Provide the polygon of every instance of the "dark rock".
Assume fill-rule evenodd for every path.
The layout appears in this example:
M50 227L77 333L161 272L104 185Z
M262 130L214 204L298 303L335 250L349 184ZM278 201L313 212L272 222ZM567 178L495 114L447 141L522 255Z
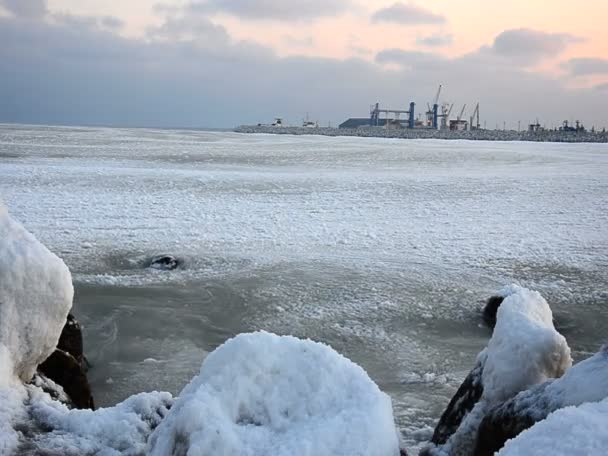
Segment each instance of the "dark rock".
M83 409L85 408L94 409L94 403L89 383L86 375L81 365L74 356L62 350L56 349L51 356L38 367L39 372L57 384L61 386L75 407Z
M67 320L61 334L57 345L57 349L64 351L72 355L83 368L86 371L88 367L88 363L84 355L82 331L79 323L72 314L68 314Z
M160 270L173 270L180 266L181 260L178 259L171 255L160 255L152 258L149 263L147 267Z
M441 417L434 431L431 442L436 445L441 445L445 444L458 428L466 415L472 410L475 405L481 398L483 391L482 379L483 365L479 362L465 379L451 400Z
M490 328L495 328L496 323L497 312L505 297L499 296L491 296L488 300L483 310L482 316L484 321Z
M553 381L549 381L531 388L518 394L514 397L488 411L481 422L477 436L474 454L476 456L490 456L502 448L506 442L545 418L559 407L552 399L550 395L545 393L546 389Z

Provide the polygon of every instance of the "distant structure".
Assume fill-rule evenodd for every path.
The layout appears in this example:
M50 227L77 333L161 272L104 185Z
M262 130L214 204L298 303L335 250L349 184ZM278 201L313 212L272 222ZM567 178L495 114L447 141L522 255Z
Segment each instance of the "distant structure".
M530 124L528 126L528 132L530 132L534 133L539 132L543 130L537 118L536 123Z
M378 102L371 106L369 118L349 118L338 126L342 129L372 128L399 129L451 130L456 131L477 130L481 129L479 103L477 103L469 121L464 118L466 103L456 119L450 119L454 104L446 103L440 104L440 97L444 86L440 84L434 97L432 103L427 103L427 110L416 117L416 102L410 102L408 109L383 108Z
M576 120L575 125L576 126L570 126L568 120L564 120L563 123L562 127L559 128L559 131L568 132L572 132L577 133L586 131L585 127L578 121L580 120Z

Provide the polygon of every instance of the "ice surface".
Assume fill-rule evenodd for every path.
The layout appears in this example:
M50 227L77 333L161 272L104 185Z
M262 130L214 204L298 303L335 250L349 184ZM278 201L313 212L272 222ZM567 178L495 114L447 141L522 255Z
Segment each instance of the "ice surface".
M228 132L48 127L0 125L0 193L16 219L69 265L79 292L75 312L84 325L86 349L95 365L90 378L100 405L111 405L139 391L162 389L177 394L199 369L202 358L230 336L259 329L324 341L363 367L393 400L396 418L411 455L420 446L415 431L433 425L490 336L486 328L478 326L481 302L506 283L516 282L540 292L550 302L558 328L567 337L576 360L594 353L608 329L608 192L608 155L606 145L513 143L456 141L402 141L381 139L238 135ZM145 269L147 259L165 252L184 259L183 267L172 272ZM404 383L408 376L428 374L448 382ZM161 363L141 363L151 357Z
M260 332L240 335L228 341L205 359L200 374L182 392L168 415L151 437L151 456L166 456L172 454L242 456L269 454L278 456L305 455L347 455L386 456L399 454L398 438L394 422L390 398L380 390L361 368L323 344L291 337Z
M10 216L0 201L0 357L3 361L0 371L0 387L10 382L12 374L26 382L31 379L37 366L47 358L54 350L72 304L73 290L70 272L62 260L52 253Z
M503 456L600 456L605 455L608 447L608 399L600 402L587 403L577 407L573 406L558 410L544 420L537 423L514 439L508 441L498 455ZM583 382L579 387L584 388Z

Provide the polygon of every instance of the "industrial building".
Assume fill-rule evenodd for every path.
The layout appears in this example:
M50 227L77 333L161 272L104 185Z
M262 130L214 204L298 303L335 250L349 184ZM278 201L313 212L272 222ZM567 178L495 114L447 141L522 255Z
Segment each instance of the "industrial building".
M442 89L440 84L432 104L427 104L427 111L416 115L416 102L409 102L409 109L383 108L378 102L371 106L369 118L349 118L338 127L344 129L370 128L379 127L389 129L421 129L442 130L447 129L457 131L461 131L480 128L479 113L479 102L468 122L463 116L466 108L466 103L455 120L450 117L454 104L445 103L440 106L439 101Z

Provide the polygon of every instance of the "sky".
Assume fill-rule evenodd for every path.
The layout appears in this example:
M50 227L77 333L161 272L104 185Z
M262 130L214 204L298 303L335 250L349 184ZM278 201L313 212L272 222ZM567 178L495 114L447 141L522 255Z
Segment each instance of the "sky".
M454 114L466 104L465 117L479 103L482 126L516 128L537 120L549 128L580 119L588 128L608 126L608 0L469 0L399 1L387 0L0 0L0 122L82 125L173 127L231 127L241 124L266 123L279 116L296 125L307 115L322 125L336 125L349 117L367 117L373 102L390 109L404 109L414 100L420 113L434 98L440 83L443 87L440 102L454 104Z

